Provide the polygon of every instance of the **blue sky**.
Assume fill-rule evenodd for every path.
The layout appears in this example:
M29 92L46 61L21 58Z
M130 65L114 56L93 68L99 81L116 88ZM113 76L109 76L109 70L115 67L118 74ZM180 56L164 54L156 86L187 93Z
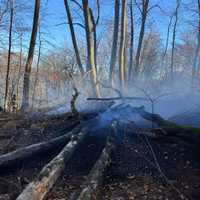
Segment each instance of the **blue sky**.
M67 20L63 0L48 0L47 8L44 4L42 8L42 12L43 14L46 7L46 11L44 15L45 19L42 23L43 31L46 32L45 37L52 43L57 46L71 45L71 39L70 32L68 28L68 25L64 24L65 25L55 26L58 24L67 22ZM169 15L174 11L176 4L176 0L150 0L150 6L158 4L160 5L162 9L156 8L152 9L148 17L147 22L147 26L152 23L154 31L159 32L164 43L165 41L167 28L169 21ZM98 33L102 33L106 32L106 27L105 25L108 21L113 19L114 5L114 0L100 0L101 7L100 14L100 22L98 28ZM187 9L182 6L180 15L179 20L178 34L184 32L188 27L187 20L191 18L187 13ZM82 13L72 2L70 5L73 16L75 21L81 22ZM85 41L84 34L84 29L75 26L75 28L79 41ZM139 30L139 23L140 15L137 9L135 8L136 33L136 36ZM94 8L94 0L89 0L91 7ZM194 0L182 0L182 1L185 4ZM81 0L78 1L81 2Z

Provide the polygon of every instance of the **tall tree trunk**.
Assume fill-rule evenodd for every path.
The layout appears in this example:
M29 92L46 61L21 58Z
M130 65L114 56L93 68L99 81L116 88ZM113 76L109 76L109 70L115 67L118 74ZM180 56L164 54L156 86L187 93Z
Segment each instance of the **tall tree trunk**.
M165 69L165 76L167 76L167 72L165 60L168 48L169 43L169 39L170 29L172 23L173 15L170 17L170 22L169 22L167 30L167 34L165 46L164 52L162 57L161 66L162 67L166 68Z
M74 30L73 21L70 10L68 2L68 0L64 0L64 3L67 15L69 26L71 34L72 41L76 57L76 60L82 77L84 75L84 71L80 56L77 43L76 38L75 32Z
M94 47L95 47L94 43L93 26L92 17L90 11L89 5L88 4L88 0L82 0L83 8L85 23L85 28L87 44L87 71L91 72L90 73L90 76L92 88L93 95L97 96L98 98L100 95L100 90L99 85L97 81L97 71L95 65L95 51Z
M39 38L39 40L38 55L36 67L35 81L34 82L33 88L32 101L32 109L34 106L35 96L36 90L38 79L39 67L40 63L41 51L42 42Z
M114 87L114 71L116 62L118 41L119 24L119 16L120 8L120 4L119 0L115 0L115 7L114 24L113 35L112 48L111 52L110 67L109 80L111 84L112 87Z
M23 84L23 94L22 105L21 109L24 110L28 109L29 105L29 92L30 80L31 70L34 54L35 45L37 36L38 24L39 19L40 5L40 0L35 0L34 16L33 21L32 31L31 38L30 42L28 55L25 67L24 79Z
M9 82L10 66L11 56L12 40L12 34L13 24L14 8L14 0L10 0L10 18L9 33L9 45L8 49L7 64L6 80L5 90L4 105L4 110L6 110L7 106L8 96Z
M90 14L93 26L93 31L94 45L94 54L95 68L97 72L97 40L96 25L92 10L90 7L89 11L90 9Z
M129 10L130 8L130 16L131 26L131 30L130 37L131 35L130 42L129 57L129 61L128 76L128 81L129 83L132 77L133 65L133 55L134 39L134 26L133 11L133 0L131 0L130 3Z
M142 0L142 11L141 16L142 14L142 19L140 31L138 45L136 54L135 63L135 72L136 76L137 76L139 72L139 68L141 52L143 41L145 30L146 19L147 17L149 4L149 0Z
M22 59L23 45L23 33L20 33L20 49L19 64L19 68L18 73L17 84L16 88L17 87L16 95L18 103L19 106L19 89L20 81L20 77L22 66Z
M173 84L174 76L174 58L175 48L176 34L178 19L178 13L180 5L180 0L177 0L177 2L176 9L174 14L175 16L175 20L173 30L172 40L172 44L171 59L170 66L171 76L171 80Z
M120 86L122 90L124 89L125 85L125 64L124 66L125 62L125 51L126 35L126 0L122 0L122 4L121 21L121 33L120 40L119 57L119 74Z
M194 82L197 71L197 66L199 53L200 51L200 0L198 0L197 4L198 10L198 32L197 41L197 45L195 50L194 61L193 59L192 74L192 87L194 86Z

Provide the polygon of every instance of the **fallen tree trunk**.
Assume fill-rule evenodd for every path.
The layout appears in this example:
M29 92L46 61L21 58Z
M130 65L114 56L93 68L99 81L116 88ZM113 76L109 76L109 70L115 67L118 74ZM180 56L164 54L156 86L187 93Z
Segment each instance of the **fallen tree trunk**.
M0 156L0 168L9 167L26 159L32 156L47 152L48 152L53 149L64 146L70 139L72 135L79 132L81 128L81 126L78 126L69 132L64 135L57 137L49 141L45 142L38 143L28 146L24 147L8 153L4 154Z
M110 165L111 161L111 154L113 151L115 147L114 141L115 141L114 137L109 135L105 146L100 157L90 172L88 176L88 181L85 188L82 191L79 196L77 200L90 200L95 199L94 196L96 195L97 191L97 189L102 182L103 180L103 175L107 167Z
M88 101L107 101L122 100L137 100L142 101L140 100L144 101L148 101L148 99L143 97L111 97L107 98L87 98Z
M143 118L157 124L163 131L155 131L159 134L157 135L162 134L159 136L174 136L179 137L184 140L195 144L200 144L200 128L188 126L179 125L173 122L166 120L163 118L158 114L148 113L150 112L145 111L144 106L137 108L133 108L133 110L140 114Z
M87 133L87 129L84 129L76 135L72 135L70 141L54 159L45 166L39 174L39 175L36 180L28 184L26 188L23 191L18 197L17 200L43 200L48 192L53 186L56 181L62 173L64 171L66 164L69 160L74 152L77 148L79 143L84 139Z

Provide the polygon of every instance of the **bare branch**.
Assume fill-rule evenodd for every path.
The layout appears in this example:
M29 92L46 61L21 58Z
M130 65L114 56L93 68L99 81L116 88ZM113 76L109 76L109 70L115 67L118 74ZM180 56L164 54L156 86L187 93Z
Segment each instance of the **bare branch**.
M85 29L85 26L82 24L77 22L73 22L73 25L76 25L84 29ZM54 26L68 25L70 23L66 22L62 22L64 23L55 24Z

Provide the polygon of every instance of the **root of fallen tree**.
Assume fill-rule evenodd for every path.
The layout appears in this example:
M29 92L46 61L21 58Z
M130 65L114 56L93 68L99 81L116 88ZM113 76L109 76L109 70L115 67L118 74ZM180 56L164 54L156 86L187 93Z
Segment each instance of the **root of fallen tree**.
M70 139L72 135L79 132L81 128L82 127L78 126L69 132L64 135L57 137L49 141L45 142L38 143L18 149L14 151L4 154L0 156L0 168L10 167L14 167L15 164L20 162L26 159L39 154L51 151L53 149L64 146Z
M84 129L76 135L72 135L70 141L54 159L45 166L44 167L37 178L37 179L27 185L27 186L23 191L18 197L17 200L42 200L44 199L46 195L53 186L56 181L62 173L64 171L66 164L69 160L81 141L86 137L87 131L88 130Z

